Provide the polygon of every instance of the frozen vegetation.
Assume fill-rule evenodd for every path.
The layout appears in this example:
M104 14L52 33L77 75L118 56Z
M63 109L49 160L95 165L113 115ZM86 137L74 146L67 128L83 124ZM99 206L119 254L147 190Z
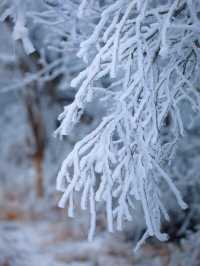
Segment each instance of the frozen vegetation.
M199 208L200 200L200 86L199 72L200 68L200 2L195 0L13 0L0 0L0 109L1 113L0 120L0 266L51 266L130 265L153 266L168 265L173 266L200 265L200 232L199 228L200 214Z

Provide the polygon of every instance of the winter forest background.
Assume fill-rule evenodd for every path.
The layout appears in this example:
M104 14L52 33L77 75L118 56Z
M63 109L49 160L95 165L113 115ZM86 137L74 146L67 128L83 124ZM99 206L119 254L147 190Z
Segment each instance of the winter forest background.
M63 265L78 266L128 265L155 266L200 266L200 120L199 110L200 106L200 0L16 0L0 0L0 195L0 266L59 266Z

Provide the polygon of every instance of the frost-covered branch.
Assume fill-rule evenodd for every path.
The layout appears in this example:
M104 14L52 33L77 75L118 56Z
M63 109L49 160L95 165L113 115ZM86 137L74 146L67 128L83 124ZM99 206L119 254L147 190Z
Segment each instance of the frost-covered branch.
M2 21L8 18L11 23L14 39L22 42L24 49L28 54L36 50L39 55L42 69L25 76L24 80L11 85L1 91L8 91L22 87L36 80L43 82L51 80L62 76L62 87L79 71L79 75L72 80L71 84L77 91L74 101L69 105L65 107L63 112L59 117L61 123L55 134L60 136L69 135L79 122L82 116L90 104L98 102L106 107L105 114L97 127L75 145L73 150L63 163L57 179L57 188L64 193L58 206L69 205L69 215L74 217L74 197L79 192L81 209L90 209L91 223L88 239L92 239L95 232L97 206L104 203L107 217L108 230L112 232L116 229L122 230L124 221L134 219L134 212L139 202L143 209L147 230L138 245L139 246L150 236L155 236L161 240L167 239L167 235L161 232L161 226L162 216L168 221L169 217L162 199L162 188L165 183L175 196L180 207L185 210L186 206L168 171L165 161L171 162L179 139L184 135L184 122L181 107L185 102L189 103L194 112L198 112L200 105L199 87L200 41L199 37L200 15L200 4L198 0L166 0L162 1L144 0L112 0L102 1L84 0L80 1L70 0L47 0L41 1L3 0L0 4L0 17ZM77 56L82 59L85 65L78 63L72 55L78 51ZM13 59L0 56L0 61ZM77 46L81 43L79 51Z
M161 232L161 216L168 220L168 214L162 203L162 195L159 183L165 181L175 196L180 207L184 210L187 206L182 199L178 190L164 168L163 162L168 156L173 154L177 141L184 133L184 127L180 111L180 105L183 100L187 100L195 111L199 110L200 99L198 90L199 52L199 19L200 5L198 1L167 1L162 5L149 0L138 1L128 0L109 1L109 4L103 10L99 21L90 37L82 42L78 55L87 63L87 67L72 81L71 86L79 88L73 103L65 108L64 112L60 116L61 124L55 134L62 135L68 135L77 123L88 104L96 99L99 91L104 91L101 101L106 101L109 107L105 116L95 130L78 142L63 164L57 180L57 188L64 193L58 206L63 207L68 203L70 216L74 215L74 198L76 191L80 192L81 209L89 208L91 217L91 227L88 238L92 238L95 230L95 223L96 211L98 202L104 202L108 221L108 230L112 232L116 228L121 231L123 221L134 219L135 202L140 201L143 208L147 229L143 237L142 242L149 236L155 236L161 240L167 240L167 235ZM101 88L101 80L110 76L110 86ZM87 1L83 1L78 15L84 16L84 11L88 6ZM168 141L163 139L162 132L165 128L170 132L171 136ZM165 124L169 115L172 120L167 129Z

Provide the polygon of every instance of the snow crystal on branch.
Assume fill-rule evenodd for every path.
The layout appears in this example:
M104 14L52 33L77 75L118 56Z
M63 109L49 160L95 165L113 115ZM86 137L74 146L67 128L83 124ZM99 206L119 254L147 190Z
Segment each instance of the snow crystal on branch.
M4 1L0 4L0 10L3 10L3 14L1 15L0 20L4 20L8 17L11 17L14 23L13 35L13 39L16 41L17 40L21 40L23 44L26 53L29 54L34 53L35 49L29 37L29 32L26 26L27 20L26 22L27 14L26 16L27 10L27 6L29 5L29 1L27 0L17 0L13 2L11 1L6 1L2 0Z
M140 200L144 213L147 229L138 245L142 244L148 236L155 236L162 241L167 239L167 235L161 232L161 216L169 220L168 214L162 202L162 192L160 188L160 182L165 182L176 197L178 203L183 210L187 207L174 183L164 168L162 163L169 155L167 149L173 153L178 139L184 134L184 127L180 111L179 103L183 100L187 100L192 106L194 110L199 110L200 99L197 87L199 61L199 18L200 6L198 1L166 1L164 5L153 4L152 1L117 0L111 2L103 10L100 20L90 37L82 43L78 55L89 65L71 82L72 86L79 88L74 101L71 105L67 106L60 118L63 122L56 132L59 136L69 134L80 118L88 104L92 101L102 78L110 75L111 85L101 89L105 91L108 103L112 100L112 108L108 108L108 112L96 129L79 141L63 163L57 179L57 189L64 192L58 206L63 207L69 203L69 215L72 216L74 207L73 202L74 196L77 190L80 194L80 203L82 210L90 208L91 222L89 239L92 239L95 230L97 202L104 202L107 216L108 231L113 232L115 228L122 231L123 221L131 221L134 216L135 202ZM167 142L163 140L161 132L165 126L165 122L169 114L172 120L168 129L172 136ZM82 1L79 12L82 16L89 1Z

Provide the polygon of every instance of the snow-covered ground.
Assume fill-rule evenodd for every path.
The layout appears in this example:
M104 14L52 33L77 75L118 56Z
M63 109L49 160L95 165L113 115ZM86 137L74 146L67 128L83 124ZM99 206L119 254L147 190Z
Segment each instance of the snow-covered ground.
M132 243L125 240L124 236L119 234L115 235L109 235L103 232L91 243L87 241L84 236L84 226L80 227L76 226L70 222L64 221L39 220L35 221L1 221L0 226L0 231L1 235L0 242L0 266L59 266L63 265L78 266L112 266L116 265L121 266L163 266L167 265L174 266L198 266L200 261L200 252L199 248L200 244L198 234L191 236L189 240L186 240L180 245L169 243L162 244L158 243L154 243L146 245L135 254L133 252L133 247Z

